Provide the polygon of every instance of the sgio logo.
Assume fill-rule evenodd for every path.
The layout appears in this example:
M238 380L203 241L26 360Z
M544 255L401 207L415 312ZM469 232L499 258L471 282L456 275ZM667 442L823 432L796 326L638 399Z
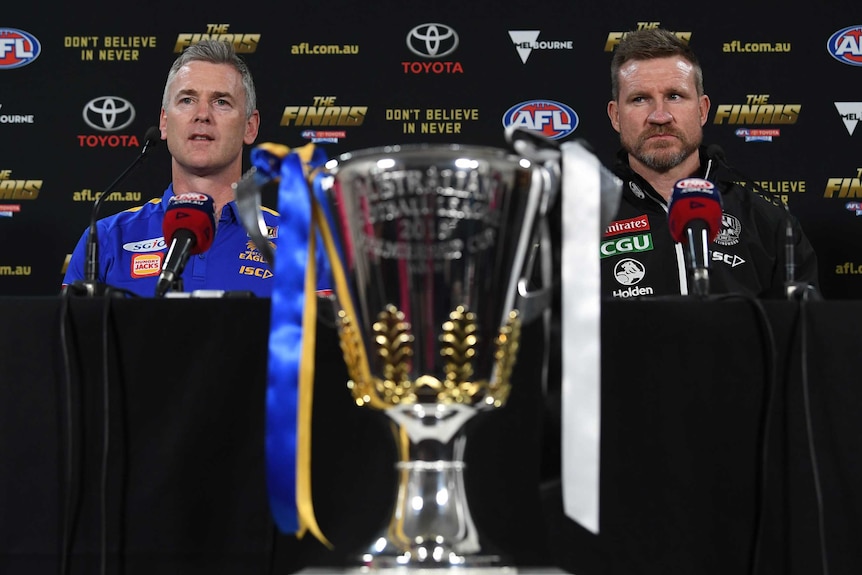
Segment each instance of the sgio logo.
M649 251L654 248L650 234L641 234L643 235L629 236L603 241L600 246L600 254L602 258L620 255L628 253L635 253Z

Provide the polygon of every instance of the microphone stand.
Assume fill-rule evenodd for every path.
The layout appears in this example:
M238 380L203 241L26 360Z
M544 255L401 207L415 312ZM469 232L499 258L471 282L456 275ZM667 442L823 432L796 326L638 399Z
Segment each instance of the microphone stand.
M159 139L158 128L152 127L146 133L144 144L139 155L125 169L96 199L92 209L86 247L85 279L75 282L70 286L75 294L91 297L104 295L107 286L98 282L98 246L97 227L98 213L106 198L146 156L151 148Z
M813 285L795 280L795 237L789 207L783 203L784 209L788 217L786 222L785 245L785 295L788 300L820 299L819 293ZM707 148L707 156L716 161L723 167L732 173L741 177L746 182L752 184L763 197L768 196L755 182L729 164L722 149L717 145L712 145Z
M708 245L708 228L705 226L698 226L697 229L688 226L685 231L689 262L691 262L690 269L690 274L693 294L700 297L705 297L709 295ZM698 247L702 248L703 252L698 254Z

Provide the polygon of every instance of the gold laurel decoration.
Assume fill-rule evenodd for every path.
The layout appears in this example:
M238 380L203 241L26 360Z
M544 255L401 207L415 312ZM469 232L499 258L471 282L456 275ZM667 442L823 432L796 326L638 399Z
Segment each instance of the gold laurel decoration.
M395 405L412 399L412 384L408 378L413 354L412 346L414 339L409 322L405 321L405 314L389 303L378 315L378 320L372 326L378 359L380 363L383 379L375 378L375 389L384 402Z
M517 310L513 310L508 315L507 322L501 328L495 341L496 347L495 357L496 363L496 379L489 386L489 397L496 408L504 405L508 398L511 388L511 375L516 361L521 331L521 321Z
M473 363L477 353L478 338L476 316L464 306L459 306L449 314L449 319L441 325L440 354L446 358L443 381L425 373L411 382L409 375L412 365L414 337L403 313L390 303L379 315L372 327L376 354L383 378L371 376L363 377L360 367L365 349L358 331L344 312L338 312L340 343L350 379L348 384L357 405L365 405L382 410L401 404L412 404L417 402L446 404L457 403L472 405L480 402L497 407L504 405L509 395L511 387L510 380L519 347L521 323L517 310L511 312L495 339L495 360L496 376L490 385L486 380L473 381L474 370Z
M344 310L339 310L337 315L339 327L340 345L350 379L347 384L352 393L355 403L359 406L369 405L376 408L382 409L389 407L381 401L377 395L372 382L365 378L360 367L362 355L365 353L361 337L349 316Z
M472 361L476 354L476 346L478 342L476 321L476 316L464 306L459 306L449 314L449 320L442 325L442 332L439 338L441 343L440 354L447 359L444 368L445 378L443 382L444 390L437 396L443 403L471 403L482 387L481 382L474 382L470 381L474 373Z

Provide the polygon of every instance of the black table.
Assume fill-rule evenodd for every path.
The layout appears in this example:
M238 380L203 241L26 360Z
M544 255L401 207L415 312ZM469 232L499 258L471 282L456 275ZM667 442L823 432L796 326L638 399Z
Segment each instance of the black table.
M313 440L313 493L319 525L336 547L331 551L309 536L301 540L277 532L270 519L265 485L263 447L268 299L77 299L0 297L0 378L0 574L93 573L151 574L288 573L312 566L345 565L385 526L395 490L394 445L385 416L353 405L335 331L325 324L318 327ZM671 300L611 302L603 304L601 532L595 536L563 516L555 474L559 445L553 413L554 396L541 391L541 329L528 325L508 406L470 421L466 478L474 519L486 538L523 566L559 565L577 574L820 574L825 555L831 575L862 573L862 467L856 454L862 453L862 394L855 367L862 302L768 302Z

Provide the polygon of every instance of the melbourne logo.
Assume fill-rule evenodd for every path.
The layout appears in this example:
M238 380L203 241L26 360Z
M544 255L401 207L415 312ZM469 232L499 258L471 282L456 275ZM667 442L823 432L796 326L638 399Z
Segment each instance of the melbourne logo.
M509 32L509 35L521 60L525 65L530 55L533 50L560 50L564 49L569 50L573 49L573 41L538 41L540 30L514 30Z
M579 122L578 116L572 108L562 103L549 100L533 100L519 103L508 109L503 116L502 122L505 128L511 126L536 131L553 140L564 138L576 130Z
M855 130L857 124L862 118L862 102L833 102L840 115L849 134L852 136Z
M131 125L135 118L135 110L132 104L123 98L112 96L102 96L92 100L85 105L83 111L83 118L87 125L96 130L106 132L119 131Z
M24 31L10 28L0 28L0 69L11 69L25 66L33 62L41 54L41 47L40 43L36 37Z
M459 42L459 36L454 29L444 24L436 23L425 23L415 27L408 32L406 39L407 46L415 55L425 58L442 58L452 53L457 49Z
M832 57L845 64L856 66L862 66L862 25L855 25L837 31L828 38L827 45L827 50Z

